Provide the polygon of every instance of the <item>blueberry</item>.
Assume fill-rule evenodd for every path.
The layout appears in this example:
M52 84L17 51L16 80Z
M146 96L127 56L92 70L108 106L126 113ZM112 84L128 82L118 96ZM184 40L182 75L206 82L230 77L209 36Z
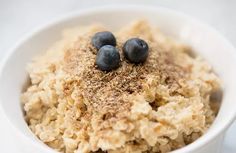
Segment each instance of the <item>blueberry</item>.
M133 63L141 63L146 61L144 60L146 60L148 56L148 52L149 48L147 43L143 40L138 38L132 38L128 40L127 40L124 45L123 48L123 52L126 59Z
M95 48L99 49L103 46L105 45L109 45L116 46L116 39L112 33L108 31L104 31L102 32L97 32L92 38L92 44Z
M109 45L104 45L106 46L101 47L98 52L96 58L96 64L100 70L105 71L110 71L119 67L120 63L120 55L117 49L113 46Z

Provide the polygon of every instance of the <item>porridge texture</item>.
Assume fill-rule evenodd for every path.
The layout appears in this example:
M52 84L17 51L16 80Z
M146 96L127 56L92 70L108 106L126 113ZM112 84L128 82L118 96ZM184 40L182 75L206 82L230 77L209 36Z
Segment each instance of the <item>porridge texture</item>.
M98 31L110 30L101 25L95 24L90 26L67 29L63 33L62 39L56 43L42 56L36 58L28 65L27 70L29 74L31 83L21 97L26 120L30 128L37 137L43 142L52 148L60 152L71 153L91 153L95 152L120 153L165 153L186 146L200 137L207 130L214 120L216 113L215 109L216 102L211 100L211 95L220 89L220 85L218 77L214 74L210 65L200 57L196 55L193 56L190 48L163 35L156 27L152 27L146 20L140 20L132 23L119 30L114 32L117 40L117 49L120 53L120 67L115 70L108 72L100 71L95 64L95 60L97 51L91 44L91 37ZM126 60L122 52L122 47L125 41L133 37L141 38L149 44L149 54L147 60L141 64L133 64Z

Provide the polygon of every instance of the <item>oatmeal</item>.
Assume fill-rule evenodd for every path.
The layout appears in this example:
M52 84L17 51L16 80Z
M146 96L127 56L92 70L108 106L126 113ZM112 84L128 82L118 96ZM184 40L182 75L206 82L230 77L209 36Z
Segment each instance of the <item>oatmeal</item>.
M97 48L92 45L91 40L95 33L102 31L110 30L100 25L94 25L83 27L69 29L64 31L62 39L56 43L42 56L35 58L27 67L31 83L27 90L22 94L21 99L25 113L25 118L30 128L39 139L49 146L60 152L71 153L88 153L97 152L120 153L165 153L185 146L193 142L206 132L214 120L217 112L217 100L212 100L211 95L220 90L219 78L214 74L210 65L200 57L196 55L192 56L191 48L184 45L167 37L156 28L151 26L147 21L141 20L130 24L118 31L114 32L116 39L116 44L113 43L113 52L117 51L118 56L114 56L119 60L113 68L108 71L101 71L103 65L96 61L97 52L101 50L98 43ZM145 62L134 63L132 57L126 58L123 52L124 43L131 38L143 40L149 45L145 53Z

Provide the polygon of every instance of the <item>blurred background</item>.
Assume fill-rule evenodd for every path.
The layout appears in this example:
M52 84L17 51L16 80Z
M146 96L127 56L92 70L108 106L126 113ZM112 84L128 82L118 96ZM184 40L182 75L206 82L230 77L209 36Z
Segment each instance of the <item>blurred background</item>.
M50 21L65 15L71 12L74 12L84 8L88 8L106 5L122 5L126 4L149 5L153 5L165 7L180 11L192 16L210 25L216 29L236 46L236 0L0 0L0 61L4 56L8 49L10 47L23 36L31 32L35 28L50 22ZM13 148L11 142L12 138L8 132L8 124L4 120L0 111L0 144L2 153L18 153L19 151ZM223 153L236 153L236 143L235 139L236 135L236 123L228 130L225 140Z

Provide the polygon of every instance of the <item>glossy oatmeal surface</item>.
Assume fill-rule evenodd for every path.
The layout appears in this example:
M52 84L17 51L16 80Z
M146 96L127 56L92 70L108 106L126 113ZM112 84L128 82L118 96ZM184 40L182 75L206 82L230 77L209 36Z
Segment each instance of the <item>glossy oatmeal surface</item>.
M182 147L194 141L202 135L207 130L214 120L216 112L214 112L212 106L216 104L210 98L212 94L219 90L220 86L218 77L214 74L211 67L207 62L197 55L193 56L190 48L165 36L156 27L152 26L145 20L139 20L125 26L117 31L112 31L116 37L117 43L117 48L121 56L121 61L118 69L107 72L99 70L95 63L97 51L91 44L91 37L98 31L110 30L103 26L98 24L82 27L67 29L63 32L62 39L54 44L45 54L32 60L29 64L27 68L30 78L31 84L22 95L21 99L25 113L25 118L30 128L37 137L49 146L61 152L72 153L88 153L97 152L120 153L165 153ZM122 47L126 40L133 37L137 37L146 41L149 46L149 54L147 59L144 63L138 64L133 64L125 59L122 51Z

